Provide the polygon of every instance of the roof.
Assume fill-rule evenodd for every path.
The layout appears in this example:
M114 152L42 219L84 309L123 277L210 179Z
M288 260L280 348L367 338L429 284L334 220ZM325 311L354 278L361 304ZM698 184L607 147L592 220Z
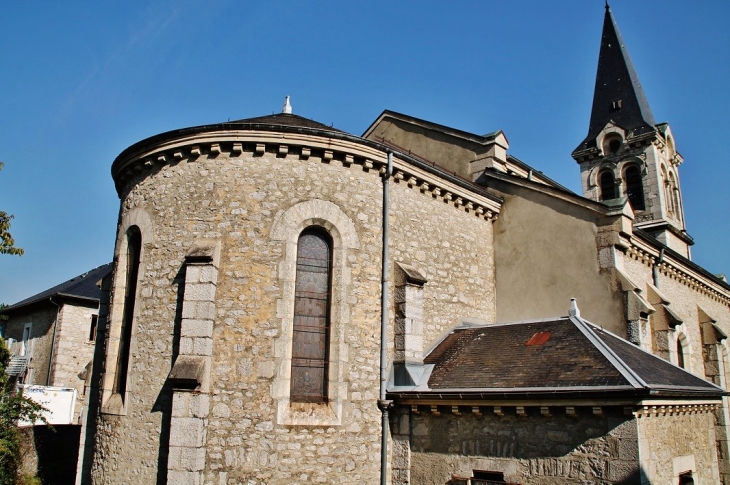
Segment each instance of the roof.
M42 292L7 307L3 311L4 314L53 297L68 298L80 300L99 301L101 291L98 282L113 270L113 263L107 263L82 274Z
M500 135L504 137L504 141L508 143L506 136L502 130L498 130L484 135L479 135L436 123L409 115L389 110L384 110L371 124L365 131L361 137L368 138L376 126L383 120L389 117L417 125L429 128L456 138L459 138L483 145L496 142Z
M576 316L569 316L543 320L515 323L457 327L437 345L424 359L424 364L433 366L426 389L412 390L391 388L393 397L417 397L433 398L476 397L493 399L553 397L650 398L658 397L719 398L725 393L721 388L674 365Z
M229 122L234 124L253 125L272 125L308 128L341 132L342 131L324 124L298 115L287 113L280 113L275 114L238 120Z
M576 150L583 150L595 146L595 138L609 121L626 130L631 137L654 131L655 121L647 100L610 8L606 5L592 109L588 134ZM617 101L621 105L614 105Z

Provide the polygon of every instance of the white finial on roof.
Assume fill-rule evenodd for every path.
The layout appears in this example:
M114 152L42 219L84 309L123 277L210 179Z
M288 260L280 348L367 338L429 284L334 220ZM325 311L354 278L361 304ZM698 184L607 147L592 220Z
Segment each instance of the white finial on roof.
M575 298L571 298L570 302L570 306L569 315L570 316L580 317L580 311L577 305L576 299Z
M290 103L290 96L287 95L285 99L285 103L282 109L282 113L287 114L292 114L292 107Z

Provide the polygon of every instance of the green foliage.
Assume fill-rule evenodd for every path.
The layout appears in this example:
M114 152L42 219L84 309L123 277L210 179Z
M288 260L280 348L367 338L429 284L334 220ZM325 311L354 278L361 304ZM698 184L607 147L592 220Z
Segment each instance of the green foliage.
M35 478L22 475L20 471L22 436L16 424L19 419L30 421L35 421L42 418L41 413L45 410L42 406L16 392L12 383L5 371L11 357L4 340L0 338L0 485L13 485L34 483Z
M3 211L0 211L0 254L23 255L24 251L22 248L15 247L15 242L10 233L10 222L14 217ZM0 162L0 169L1 171L4 163Z

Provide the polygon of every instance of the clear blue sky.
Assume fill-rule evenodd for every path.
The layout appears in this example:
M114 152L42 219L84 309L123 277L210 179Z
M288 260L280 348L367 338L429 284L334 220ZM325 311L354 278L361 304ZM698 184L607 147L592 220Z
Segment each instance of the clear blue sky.
M291 95L295 113L358 135L386 108L478 134L503 129L510 142L510 153L579 193L579 169L569 155L587 133L604 9L602 0L543 1L369 2L229 1L88 2L0 1L0 158L6 165L0 176L0 208L14 215L11 232L26 254L21 257L0 255L0 302L14 303L112 259L119 203L110 174L111 161L128 145L166 130L280 112L285 94ZM730 161L727 149L727 128L730 109L730 1L701 2L613 0L611 6L657 121L669 121L685 162L680 169L688 232L694 237L693 260L714 273L730 273L728 238L730 231Z

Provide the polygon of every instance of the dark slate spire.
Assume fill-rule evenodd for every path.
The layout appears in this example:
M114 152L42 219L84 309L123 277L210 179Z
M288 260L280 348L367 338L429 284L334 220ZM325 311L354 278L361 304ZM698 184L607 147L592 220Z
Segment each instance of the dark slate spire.
M606 1L606 6L591 116L588 135L576 150L581 150L594 146L595 138L604 127L610 121L628 131L630 136L637 136L650 131L654 131L654 118L609 6Z

